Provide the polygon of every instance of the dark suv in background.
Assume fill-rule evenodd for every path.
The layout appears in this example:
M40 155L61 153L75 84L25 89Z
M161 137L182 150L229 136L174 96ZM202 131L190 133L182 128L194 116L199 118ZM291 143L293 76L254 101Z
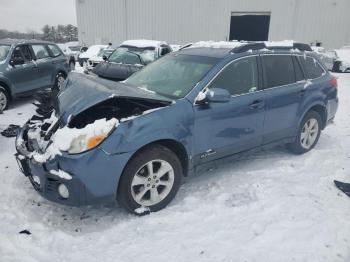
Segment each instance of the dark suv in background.
M8 107L10 101L21 94L32 94L35 90L55 87L59 90L70 70L69 64L63 53L57 45L47 42L31 40L2 39L4 40L0 40L0 112Z

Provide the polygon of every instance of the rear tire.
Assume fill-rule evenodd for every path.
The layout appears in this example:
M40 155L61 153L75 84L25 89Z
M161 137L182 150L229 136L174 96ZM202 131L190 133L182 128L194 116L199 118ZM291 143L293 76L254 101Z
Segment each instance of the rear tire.
M71 72L72 71L75 70L75 62L74 61L70 61L69 65L70 67Z
M66 75L61 72L60 72L56 74L54 88L56 91L60 91L66 79Z
M10 97L7 91L4 87L0 86L0 112L1 112L7 109L10 101Z
M180 185L183 174L183 170L180 162L177 156L169 149L160 145L154 145L137 153L129 162L124 170L119 182L118 188L117 199L118 203L130 212L139 215L144 215L150 212L155 212L160 210L167 206L176 195Z
M322 120L320 114L315 111L309 111L303 119L299 127L297 136L294 142L288 145L288 147L293 153L298 154L303 154L313 149L317 143L319 139L322 127Z

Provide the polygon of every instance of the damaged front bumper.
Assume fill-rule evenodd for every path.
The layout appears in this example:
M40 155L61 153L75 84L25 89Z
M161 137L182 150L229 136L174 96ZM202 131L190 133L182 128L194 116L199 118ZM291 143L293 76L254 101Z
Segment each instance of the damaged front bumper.
M28 138L29 124L27 123L18 134L16 140L16 148L17 152L15 155L20 169L30 181L36 191L46 199L55 202L66 205L75 206L99 204L116 201L117 186L124 167L133 153L111 154L107 153L99 147L84 153L71 155L63 152L61 155L57 155L52 159L41 162L36 161L33 156L33 150L30 139ZM63 197L59 190L60 185L64 185L69 193L69 197ZM59 170L68 176L58 176Z

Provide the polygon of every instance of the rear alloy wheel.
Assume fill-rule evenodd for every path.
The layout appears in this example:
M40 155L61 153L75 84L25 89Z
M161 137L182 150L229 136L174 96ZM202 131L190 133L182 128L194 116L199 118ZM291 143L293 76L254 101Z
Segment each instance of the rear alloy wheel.
M320 116L318 112L313 111L309 111L311 112L307 113L302 122L299 129L297 137L294 143L289 145L289 147L294 153L298 154L302 154L307 152L311 150L317 143L320 136L322 124L322 121Z
M165 207L175 196L179 188L183 172L181 164L179 160L175 154L167 148L159 145L155 145L142 151L132 158L125 169L119 183L118 192L118 202L129 211L139 215L143 215L153 211L157 211Z
M7 92L4 88L0 86L0 112L1 112L7 109L9 104L9 96Z
M66 77L63 73L59 73L56 75L56 79L54 88L59 91L61 90L63 86L66 79Z
M69 64L70 68L71 71L75 70L75 64L72 60Z

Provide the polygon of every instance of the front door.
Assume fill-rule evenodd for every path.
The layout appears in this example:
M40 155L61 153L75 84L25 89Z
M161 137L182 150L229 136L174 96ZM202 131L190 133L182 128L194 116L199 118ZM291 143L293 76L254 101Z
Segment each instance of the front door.
M9 66L8 70L7 75L13 84L15 93L23 93L34 89L37 83L38 71L37 65L33 59L33 58L28 45L18 45L13 51L11 58L22 58L24 61L24 63L19 65Z
M257 56L251 56L238 59L225 67L209 85L209 90L212 88L219 88L228 90L232 94L230 102L220 103L216 103L212 102L204 105L194 105L194 113L195 117L194 124L194 138L195 142L194 153L195 156L194 163L199 164L224 157L242 151L256 147L261 144L265 110L265 99L264 92L259 91Z

